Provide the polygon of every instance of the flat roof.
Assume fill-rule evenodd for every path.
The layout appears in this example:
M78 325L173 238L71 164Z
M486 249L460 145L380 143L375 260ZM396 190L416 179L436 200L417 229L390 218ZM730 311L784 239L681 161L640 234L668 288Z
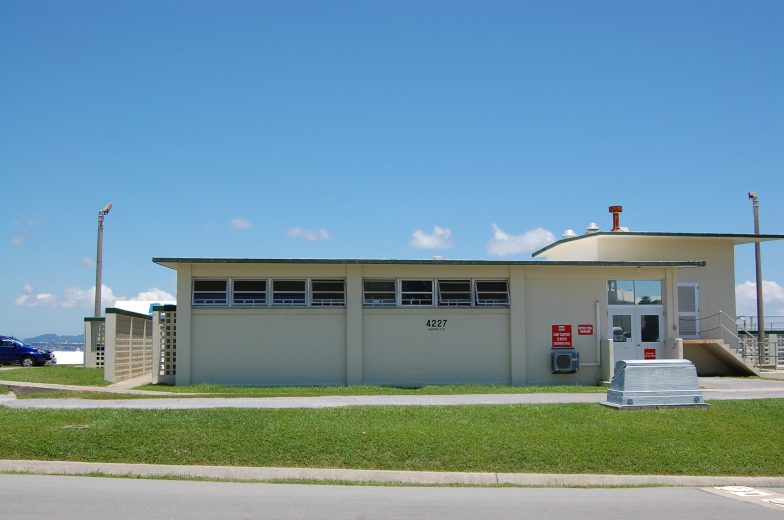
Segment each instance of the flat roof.
M534 266L587 266L610 267L702 267L706 265L705 260L673 261L560 261L538 260L507 261L487 260L449 260L445 259L433 260L367 259L279 259L227 258L152 258L154 263L167 267L175 269L177 264L308 264L394 265L418 265L509 266L515 265Z
M555 247L565 243L596 237L634 237L665 238L716 239L731 240L734 245L784 239L784 235L764 234L736 234L714 233L689 233L667 232L627 232L600 231L581 235L575 237L565 238L555 242L531 254L535 257Z

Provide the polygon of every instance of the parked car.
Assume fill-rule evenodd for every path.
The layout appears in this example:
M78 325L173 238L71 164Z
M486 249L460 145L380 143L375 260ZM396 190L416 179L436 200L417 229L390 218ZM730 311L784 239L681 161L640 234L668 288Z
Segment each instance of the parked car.
M28 367L36 365L56 364L56 356L49 350L35 347L25 344L19 339L9 336L0 336L0 364L20 364L24 367Z

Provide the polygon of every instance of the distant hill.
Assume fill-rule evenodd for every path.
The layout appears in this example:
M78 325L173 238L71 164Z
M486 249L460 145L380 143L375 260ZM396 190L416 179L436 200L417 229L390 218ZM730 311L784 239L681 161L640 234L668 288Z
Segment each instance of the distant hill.
M26 338L22 341L26 343L60 343L58 344L67 343L84 344L84 335L63 336L51 333L45 334L31 338Z

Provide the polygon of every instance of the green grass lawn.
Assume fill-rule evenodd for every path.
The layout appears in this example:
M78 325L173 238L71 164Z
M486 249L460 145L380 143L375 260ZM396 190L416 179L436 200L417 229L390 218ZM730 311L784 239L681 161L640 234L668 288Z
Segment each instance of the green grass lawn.
M460 471L584 473L730 475L784 476L784 461L780 449L780 432L784 419L784 400L716 401L708 410L690 409L648 410L621 412L590 404L434 407L357 407L314 410L231 410L227 409L156 411L124 410L25 410L0 408L0 458L142 463Z
M237 397L273 397L359 395L428 395L514 393L545 393L584 392L599 393L606 392L606 387L570 385L554 386L533 386L519 387L504 385L437 385L409 388L386 386L355 385L351 386L312 386L290 387L252 387L209 385L175 386L162 385L143 385L136 389L170 392L208 394L204 396Z
M104 381L103 376L103 369L97 368L86 368L78 366L60 365L48 365L37 367L21 368L0 371L0 380L39 383L45 383L75 385L84 386L109 386L108 382Z

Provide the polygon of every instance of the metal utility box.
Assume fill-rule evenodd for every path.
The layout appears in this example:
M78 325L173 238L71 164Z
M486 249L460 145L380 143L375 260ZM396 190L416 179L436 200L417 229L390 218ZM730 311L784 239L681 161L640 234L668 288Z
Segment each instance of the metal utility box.
M579 354L575 349L561 348L559 349L551 349L551 365L552 373L574 373L578 371L580 367Z
M702 393L699 389L695 366L688 360L623 360L616 363L615 370L607 396L606 406L618 408L669 407L707 407Z

